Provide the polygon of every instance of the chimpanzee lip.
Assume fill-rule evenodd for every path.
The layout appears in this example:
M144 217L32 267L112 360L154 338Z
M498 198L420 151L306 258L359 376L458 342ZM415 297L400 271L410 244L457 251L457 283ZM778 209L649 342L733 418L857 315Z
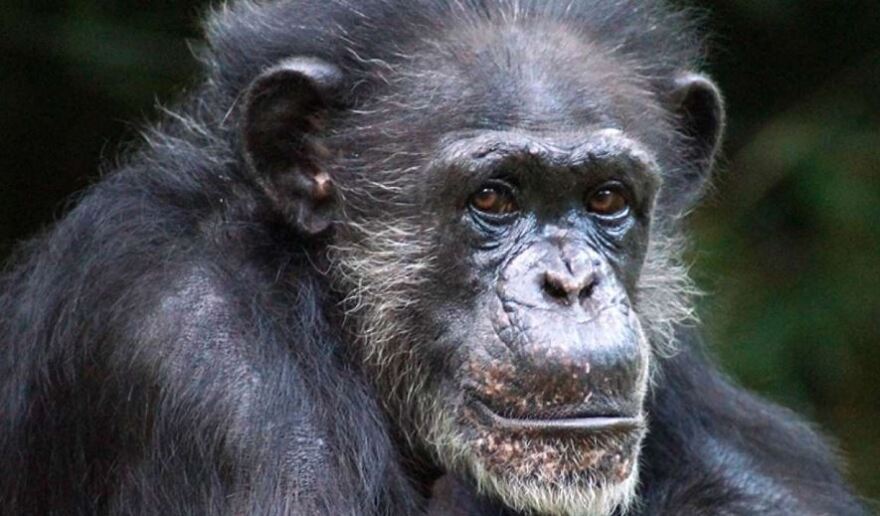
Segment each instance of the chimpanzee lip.
M645 424L643 417L639 416L632 417L620 414L607 414L546 419L507 417L499 414L493 410L485 403L473 398L469 404L473 408L481 423L500 429L514 431L577 433L619 432L630 432L643 429Z

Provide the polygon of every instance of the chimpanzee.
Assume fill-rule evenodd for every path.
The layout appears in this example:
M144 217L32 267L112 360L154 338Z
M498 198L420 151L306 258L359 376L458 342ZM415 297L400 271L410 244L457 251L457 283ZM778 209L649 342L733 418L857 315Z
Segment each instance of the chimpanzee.
M217 9L208 21L203 83L146 134L144 146L82 196L76 207L47 234L23 246L1 282L0 512L4 514L563 514L863 514L863 510L840 478L827 445L796 417L731 385L703 357L692 321L691 286L681 261L681 219L696 203L712 168L724 124L722 100L712 81L697 71L704 49L688 14L651 0L293 0L270 2L240 1Z

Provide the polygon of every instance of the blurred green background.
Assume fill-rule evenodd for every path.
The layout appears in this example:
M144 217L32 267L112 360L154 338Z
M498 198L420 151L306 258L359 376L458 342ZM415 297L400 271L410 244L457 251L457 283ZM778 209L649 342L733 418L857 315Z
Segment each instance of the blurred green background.
M694 4L705 8L714 44L708 68L726 91L730 120L726 149L715 192L691 219L696 235L693 271L708 295L701 299L701 312L720 362L743 384L810 417L837 440L850 465L848 474L863 496L880 499L880 207L880 2L876 0L705 0ZM0 257L14 244L62 215L69 195L97 179L99 161L109 167L123 146L136 139L139 126L155 117L155 103L169 103L196 80L190 45L198 45L198 22L206 1L67 0L4 3L0 14Z

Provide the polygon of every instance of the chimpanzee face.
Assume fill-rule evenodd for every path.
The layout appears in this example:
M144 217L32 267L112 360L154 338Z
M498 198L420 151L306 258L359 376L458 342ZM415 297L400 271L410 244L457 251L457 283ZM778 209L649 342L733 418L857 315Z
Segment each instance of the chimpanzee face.
M360 237L344 228L338 233L341 262L360 283L386 287L358 293L369 321L361 333L381 337L368 345L377 368L388 373L395 413L414 413L406 430L444 466L462 471L513 506L567 512L577 506L604 510L625 504L634 491L640 442L646 429L643 405L649 376L650 346L633 301L648 245L652 213L662 173L657 158L640 123L666 124L625 73L603 75L615 66L599 50L537 27L532 33L511 32L486 41L473 34L471 42L449 50L453 59L408 72L413 81L442 74L430 95L447 101L426 118L403 117L385 122L391 139L357 151L357 159L372 162L373 179L389 186L382 211L365 199L353 200ZM418 86L404 78L395 86L396 96L417 104ZM383 268L365 262L364 256L392 258L394 266ZM360 239L356 249L342 238ZM388 168L400 177L386 181ZM407 306L390 306L403 297ZM619 94L637 92L618 101ZM373 112L389 112L378 105Z
M676 158L710 163L720 129L721 113L717 92L707 79L685 74L662 95L613 51L555 24L519 24L514 27L471 25L401 52L400 63L383 62L375 70L370 94L354 100L356 107L329 116L323 139L307 138L285 148L266 136L282 123L263 123L251 131L253 156L309 155L311 211L294 213L304 229L321 231L334 219L329 254L337 287L350 301L349 325L369 374L382 393L388 413L414 450L440 466L471 476L480 487L515 508L560 513L608 513L634 499L640 444L646 430L644 405L653 346L647 329L656 323L638 305L644 265L651 261L652 219L663 187L699 189L699 173L690 184L671 172ZM285 122L321 97L322 83L336 84L336 71L309 61L293 61L252 93L250 105L270 119ZM292 84L312 88L279 111L271 99ZM339 189L330 208L326 207L326 182ZM296 78L278 85L273 77L286 73ZM301 117L303 127L314 125L313 118Z
M448 223L449 234L436 249L440 272L426 288L451 294L428 317L445 330L434 342L453 357L446 369L438 366L437 397L433 409L444 416L434 435L441 458L463 465L480 482L509 500L531 507L619 505L634 487L639 444L644 432L643 401L647 387L650 347L632 300L646 248L651 213L659 174L652 156L618 129L609 128L564 135L516 131L481 132L454 140L436 163L453 184L464 186Z

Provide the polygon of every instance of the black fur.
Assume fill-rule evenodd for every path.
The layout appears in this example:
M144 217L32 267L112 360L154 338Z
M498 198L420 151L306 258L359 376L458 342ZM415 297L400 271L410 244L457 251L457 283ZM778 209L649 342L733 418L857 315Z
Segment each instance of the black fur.
M473 495L464 483L451 491L466 499L425 501L430 487L402 452L370 383L345 349L339 302L313 252L322 242L302 239L279 214L243 161L237 123L237 104L243 90L263 70L289 55L312 55L340 65L357 88L346 91L350 105L369 95L374 66L388 60L408 41L458 21L463 12L487 13L498 0L430 1L426 0L306 0L255 5L242 2L215 13L208 25L208 48L202 57L208 80L147 134L144 148L86 193L71 212L48 233L20 248L0 283L0 514L413 514L426 509L499 513L502 509ZM860 514L862 510L842 482L826 445L794 416L734 388L701 357L696 344L689 342L684 353L663 362L650 403L650 431L642 457L641 514ZM703 52L684 15L671 13L656 1L548 1L535 8L604 37L638 64L639 72L663 82L676 70L696 66Z

